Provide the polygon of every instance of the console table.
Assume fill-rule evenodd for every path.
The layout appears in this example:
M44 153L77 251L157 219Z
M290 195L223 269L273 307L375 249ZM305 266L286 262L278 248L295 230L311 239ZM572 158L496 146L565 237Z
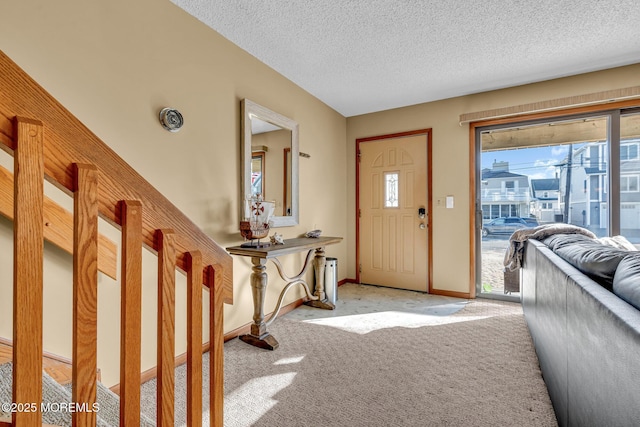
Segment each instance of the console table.
M266 247L257 248L237 246L225 248L232 255L251 257L252 266L251 282L254 310L253 322L250 333L238 337L243 341L258 347L275 351L279 344L277 340L267 331L267 327L274 321L281 308L285 294L293 286L297 284L302 285L309 300L305 304L314 307L333 310L335 306L327 300L324 288L324 275L326 262L324 246L342 242L342 237L329 237L307 238L299 238L287 239L284 244L272 244ZM287 284L280 294L276 308L269 319L265 321L264 308L264 300L268 279L266 271L267 260L271 260L275 265L280 276ZM304 251L308 250L304 265L300 273L292 277L286 275L280 262L277 257ZM313 258L313 263L316 282L316 289L312 296L304 276Z

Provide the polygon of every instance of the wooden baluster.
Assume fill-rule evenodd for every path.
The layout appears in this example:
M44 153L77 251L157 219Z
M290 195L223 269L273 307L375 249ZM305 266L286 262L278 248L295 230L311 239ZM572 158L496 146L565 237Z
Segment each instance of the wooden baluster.
M120 426L140 426L141 336L142 272L142 204L138 201L120 201L121 213L122 237L121 322L120 374Z
M193 427L201 427L202 423L202 293L203 275L202 256L199 251L194 251L187 254L187 377L187 425Z
M224 376L223 372L224 364L223 346L224 342L223 319L223 288L222 284L223 276L223 269L221 265L208 266L208 272L210 303L210 412L211 426L222 427L223 423L224 395Z
M85 405L82 410L78 410L72 413L72 426L96 426L96 414L92 408L96 401L97 345L97 287L98 271L97 267L98 241L98 175L96 166L83 164L74 164L75 180L74 207L73 292L73 349L72 366L73 386L72 399L75 405Z
M175 362L175 276L176 260L175 237L172 230L158 230L156 236L158 255L158 302L157 353L158 372L157 381L157 427L174 427Z
M76 193L73 239L67 227L62 230L53 230L58 223L59 210L52 213L56 218L43 232L63 246L73 240L74 263L73 318L73 402L92 410L87 405L95 401L97 360L97 258L108 274L115 275L115 257L96 256L97 204L98 199L102 216L114 224L121 221L114 206L120 199L131 198L149 202L154 209L146 211L142 227L142 240L145 245L159 247L159 279L158 354L160 425L173 425L174 414L175 266L186 269L185 251L200 250L207 284L211 287L211 396L212 425L222 425L223 379L223 365L222 303L233 301L233 262L227 253L74 117L4 54L0 51L0 65L7 77L0 80L0 92L6 102L1 103L0 144L14 152L16 180L9 186L9 196L15 204L9 208L2 192L7 186L1 171L0 181L5 184L0 190L0 212L13 211L14 227L13 339L14 349L13 398L15 402L36 404L39 413L22 412L12 415L12 423L21 427L41 424L40 415L42 358L42 310L43 220L47 221L48 204L45 197L43 217L43 178L44 174L61 187ZM73 413L73 424L82 426L95 424L95 413ZM11 124L6 120L17 113L46 118L47 138L43 139L43 125L35 120L16 118ZM157 238L156 228L171 227L180 233L180 240L163 231ZM101 186L97 186L98 168ZM93 162L96 166L82 166Z
M43 305L43 206L44 176L43 153L43 128L40 122L17 117L14 122L15 135L14 166L15 179L14 184L14 257L13 308L13 403L36 404L35 412L14 412L12 418L14 425L30 427L41 425L40 403L42 399Z
M43 214L44 232L44 239L49 242L55 245L72 255L73 251L73 214L69 212L48 197L44 196ZM103 235L99 235L99 243L98 270L116 280L117 276L117 245L112 241ZM12 221L14 217L14 180L13 173L0 166L0 214Z

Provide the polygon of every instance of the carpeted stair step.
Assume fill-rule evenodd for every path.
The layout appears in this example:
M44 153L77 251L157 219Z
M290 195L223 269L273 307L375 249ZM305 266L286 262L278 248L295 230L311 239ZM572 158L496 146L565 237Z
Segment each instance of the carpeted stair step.
M119 397L98 381L97 386L97 401L99 405L99 411L97 414L97 426L102 427L119 426ZM54 404L50 408L57 408L56 404L72 402L72 385L70 384L63 386L59 384L50 376L45 372L43 372L42 382L43 386L43 404L46 405ZM0 365L0 402L6 403L12 401L12 363L8 362ZM71 426L71 412L67 411L48 411L43 413L42 418L43 423L64 427ZM141 414L141 426L146 427L156 426L154 422L143 414ZM0 410L0 420L3 415L11 415Z
M119 396L114 393L100 382L97 382L97 391L96 395L100 408L99 416L111 425L115 426L119 426ZM141 421L140 423L141 427L151 427L155 426L155 422L145 415L146 414L141 413ZM72 384L67 384L63 386L69 393L71 396L72 390Z

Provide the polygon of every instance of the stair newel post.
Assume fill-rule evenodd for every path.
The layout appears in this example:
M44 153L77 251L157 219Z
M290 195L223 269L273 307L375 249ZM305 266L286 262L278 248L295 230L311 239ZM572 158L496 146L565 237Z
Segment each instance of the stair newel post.
M120 205L122 232L121 308L120 378L120 426L139 426L141 405L140 401L141 373L141 334L142 274L142 204L138 201L121 201Z
M15 426L41 426L42 376L43 332L43 214L44 180L43 139L43 127L41 123L30 119L16 118L13 123L15 141L14 158L14 256L13 305L13 403L36 406L33 411L20 411L12 413L12 421Z
M74 192L73 308L73 345L72 370L73 382L72 399L74 404L78 406L72 414L72 426L95 426L97 419L96 395L97 391L97 293L98 271L97 265L98 245L98 171L94 165L74 164L75 187Z

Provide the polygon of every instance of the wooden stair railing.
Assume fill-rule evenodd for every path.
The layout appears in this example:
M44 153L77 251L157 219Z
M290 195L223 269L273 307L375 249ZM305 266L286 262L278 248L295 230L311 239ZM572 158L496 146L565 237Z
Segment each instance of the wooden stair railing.
M14 156L13 218L14 222L13 344L13 401L17 403L41 402L43 339L43 220L45 209L44 178L74 197L73 258L73 402L80 410L72 413L74 426L96 426L96 413L91 410L96 399L97 309L97 281L100 255L97 225L99 216L121 229L121 279L120 426L136 426L140 425L140 387L142 255L143 245L158 253L158 365L157 426L174 426L175 269L179 268L187 273L188 291L187 348L188 426L200 426L202 419L202 285L208 287L210 302L210 394L211 426L221 426L223 418L223 302L232 303L232 261L229 255L6 56L0 50L0 147ZM39 407L37 412L17 412L12 415L12 426L42 426Z
M45 196L43 201L44 203L44 215L43 219L44 227L44 239L71 254L73 253L73 215L55 202L49 198ZM117 245L108 238L100 234L98 238L99 242L98 270L117 281ZM12 173L0 165L0 214L13 221L14 209L14 182Z

